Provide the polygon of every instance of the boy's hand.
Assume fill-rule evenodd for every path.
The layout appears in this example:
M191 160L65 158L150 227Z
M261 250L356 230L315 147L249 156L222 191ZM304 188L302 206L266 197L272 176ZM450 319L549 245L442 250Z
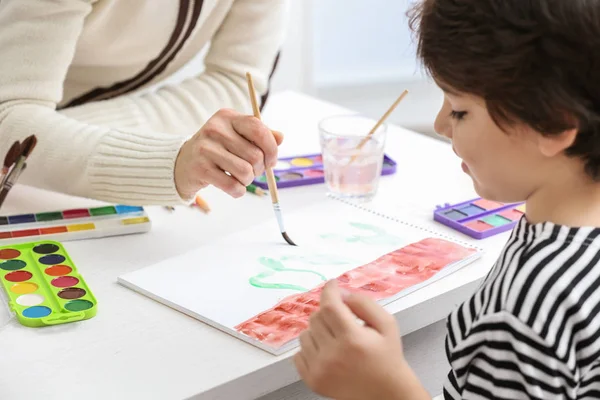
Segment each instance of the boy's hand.
M404 359L401 341L395 319L373 300L361 295L343 293L334 280L326 284L321 296L320 310L311 315L309 328L300 335L301 350L295 355L294 362L301 377L309 387L318 394L338 400L369 399L387 400L408 398L412 399L429 398L420 386ZM358 323L356 316L365 322L364 326Z

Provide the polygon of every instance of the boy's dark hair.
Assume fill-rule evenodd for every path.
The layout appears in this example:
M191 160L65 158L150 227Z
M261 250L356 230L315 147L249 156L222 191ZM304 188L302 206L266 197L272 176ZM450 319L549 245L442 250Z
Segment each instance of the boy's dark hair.
M468 93L485 99L490 116L500 127L521 121L545 135L557 134L569 129L578 128L576 142L565 153L569 155L581 157L585 162L585 172L600 182L600 0L423 0L413 6L408 13L410 27L417 36L417 54L428 72L436 81L460 92Z

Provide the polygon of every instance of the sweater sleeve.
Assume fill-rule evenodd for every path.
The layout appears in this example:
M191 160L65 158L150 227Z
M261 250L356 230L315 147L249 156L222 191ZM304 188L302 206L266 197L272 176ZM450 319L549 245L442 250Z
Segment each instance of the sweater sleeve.
M174 182L174 164L184 137L149 130L118 130L82 122L56 112L56 104L61 100L63 83L86 17L91 11L93 0L1 0L0 5L0 53L2 57L0 64L0 154L5 154L11 144L33 133L38 137L38 143L28 161L28 166L18 182L54 191L116 203L147 205L158 204L176 204L183 201L178 194Z
M158 131L182 135L192 135L220 108L230 108L246 113L251 113L251 107L246 84L246 72L252 73L258 96L268 93L270 76L273 73L284 38L288 4L288 0L235 0L222 24L212 39L204 61L205 67L204 71L196 76L175 84L167 84L154 91L141 94L124 95L110 100L90 103L66 109L62 112L80 121L107 123L101 110L110 110L110 115L124 114L120 121L126 121L126 126L139 129L148 128Z

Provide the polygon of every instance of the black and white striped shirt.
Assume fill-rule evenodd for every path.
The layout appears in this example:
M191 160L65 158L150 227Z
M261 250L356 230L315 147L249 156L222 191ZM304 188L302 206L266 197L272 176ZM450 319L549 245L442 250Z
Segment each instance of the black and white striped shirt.
M444 386L444 399L585 399L600 398L600 228L572 228L549 223L531 224L523 217L514 229L500 256L481 286L471 298L450 314L447 321L446 352L452 369Z

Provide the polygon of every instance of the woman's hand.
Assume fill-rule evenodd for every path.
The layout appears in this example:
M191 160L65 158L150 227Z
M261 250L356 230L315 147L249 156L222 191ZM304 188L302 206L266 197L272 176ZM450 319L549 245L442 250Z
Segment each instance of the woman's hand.
M212 185L222 190L235 198L243 196L246 192L246 187L252 182L254 178L263 174L266 166L274 167L277 162L277 149L284 137L280 132L272 131L259 120L253 116L245 115L229 109L223 109L215 113L195 135L182 146L175 164L175 183L180 196L185 199L190 198L196 193L207 186Z
M330 281L325 286L322 293L319 311L311 315L309 328L300 335L301 350L295 356L294 361L298 372L309 388L320 395L338 400L370 399L385 400L408 399L415 400L431 399L420 384L404 359L401 341L395 319L373 300L365 296L345 293L338 288L336 281ZM357 317L365 323L358 324Z

